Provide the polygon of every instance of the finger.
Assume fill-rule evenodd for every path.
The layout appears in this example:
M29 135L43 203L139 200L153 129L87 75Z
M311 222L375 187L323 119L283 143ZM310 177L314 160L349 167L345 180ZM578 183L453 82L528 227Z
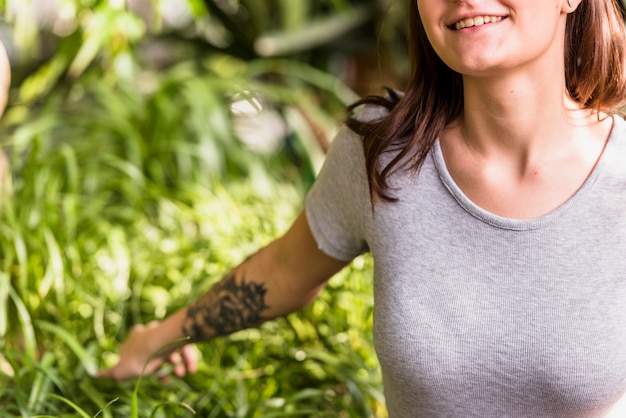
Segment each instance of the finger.
M181 355L186 368L189 373L195 373L198 368L198 355L196 350L194 346L190 345L186 345L181 348Z
M127 380L131 379L136 378L142 373L142 370L131 367L125 362L120 361L112 367L108 368L100 369L97 371L95 376L99 378L104 378L118 381Z
M104 378L111 379L113 378L113 374L112 369L101 369L96 372L95 377L100 378Z
M173 366L173 370L174 374L178 377L182 377L186 374L187 368L180 351L176 351L171 353L169 357L169 361Z
M116 366L109 368L105 369L101 369L97 371L95 376L98 378L108 379L115 380L123 380L125 376L120 376L119 373L117 366Z

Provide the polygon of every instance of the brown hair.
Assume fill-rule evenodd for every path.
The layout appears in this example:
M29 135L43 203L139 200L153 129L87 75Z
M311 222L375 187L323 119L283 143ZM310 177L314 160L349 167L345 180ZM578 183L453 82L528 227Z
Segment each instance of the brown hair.
M398 200L391 193L388 179L391 174L402 169L419 170L441 131L461 113L463 105L463 88L461 75L450 69L437 55L429 43L420 18L416 0L409 0L409 22L408 35L410 66L407 87L402 97L388 89L386 96L370 96L350 106L350 112L362 105L367 104L385 107L390 112L381 119L370 121L360 121L355 117L348 118L346 125L363 137L367 174L372 197L388 201ZM626 41L623 16L617 0L582 0L577 10L567 16L565 59L566 87L571 97L587 108L610 113L618 113L619 109L626 104ZM393 152L394 156L389 163L381 167L380 156L387 152Z

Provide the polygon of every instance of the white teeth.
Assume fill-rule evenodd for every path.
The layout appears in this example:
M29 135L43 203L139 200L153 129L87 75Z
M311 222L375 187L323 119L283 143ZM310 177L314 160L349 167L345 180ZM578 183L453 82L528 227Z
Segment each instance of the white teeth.
M459 30L476 26L480 26L489 23L494 23L498 22L502 20L502 16L489 16L477 16L476 17L463 19L455 23L454 26L456 30Z

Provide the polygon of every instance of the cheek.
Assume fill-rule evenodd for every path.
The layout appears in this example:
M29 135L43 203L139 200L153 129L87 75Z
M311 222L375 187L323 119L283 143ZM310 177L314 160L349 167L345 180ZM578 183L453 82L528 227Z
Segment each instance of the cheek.
M438 9L438 2L441 0L417 0L417 7L420 20L426 32L430 38L433 31L438 25L439 20L436 16L440 16L440 12Z
M447 28L442 28L438 26L423 26L427 43L430 46L437 56L449 66L448 60L451 58L451 55L455 49L452 42L446 37Z
M433 20L428 18L429 16L420 12L420 15L423 29L426 35L427 40L433 48L438 54L442 48L443 42L442 38L443 34L440 27L431 23Z

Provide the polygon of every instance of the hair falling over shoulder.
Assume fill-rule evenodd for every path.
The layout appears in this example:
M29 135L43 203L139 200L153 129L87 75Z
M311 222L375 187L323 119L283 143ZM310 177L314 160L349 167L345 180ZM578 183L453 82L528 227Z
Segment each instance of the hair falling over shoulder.
M622 109L626 104L626 40L623 10L618 0L582 0L576 11L567 16L565 62L567 88L571 97L587 108L612 114L622 113Z
M381 119L366 121L359 120L357 116L349 117L346 123L348 127L363 137L367 174L373 201L377 199L390 202L398 200L388 182L388 177L398 170L419 170L441 131L461 113L463 106L463 85L461 75L448 68L431 47L421 22L416 0L408 0L409 16L408 38L409 70L407 86L402 96L388 89L386 96L371 96L354 103L348 110L353 111L364 105L382 106L390 112ZM571 97L586 108L611 114L621 113L626 103L626 41L623 10L617 0L582 0L576 11L568 15L566 29L565 66L567 90ZM384 166L380 163L382 154L392 152L394 157Z

